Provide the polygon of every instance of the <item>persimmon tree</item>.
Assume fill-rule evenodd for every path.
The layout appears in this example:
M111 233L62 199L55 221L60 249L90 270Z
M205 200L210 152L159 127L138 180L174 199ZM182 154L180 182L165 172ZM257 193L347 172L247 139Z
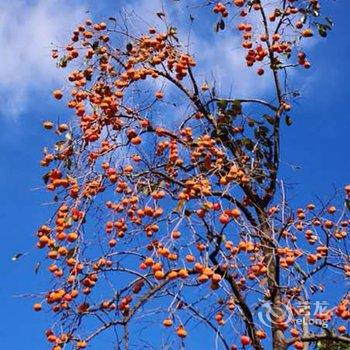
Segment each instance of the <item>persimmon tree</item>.
M201 347L223 349L306 349L336 344L345 348L349 345L350 295L345 281L350 275L347 231L349 223L347 204L350 196L350 186L346 186L339 205L305 203L304 207L292 208L279 170L281 158L281 131L291 124L295 95L288 85L288 72L293 69L305 75L310 64L304 49L313 35L325 37L332 26L331 19L322 16L320 0L251 1L236 0L223 3L196 0L188 3L192 12L210 19L216 30L241 35L247 68L256 70L256 80L265 73L274 97L258 96L243 99L237 91L219 94L210 78L198 73L197 61L206 60L178 35L175 23L171 23L164 9L157 14L161 23L158 27L145 28L142 34L132 33L126 22L113 17L100 24L90 20L78 25L66 47L54 48L52 55L61 69L69 69L66 86L52 92L57 100L65 99L74 116L63 123L44 122L44 128L56 130L57 143L46 149L40 165L48 168L44 177L47 191L53 194L55 210L52 218L37 230L38 248L44 250L51 278L47 293L33 305L35 310L51 310L55 315L46 336L53 350L92 348L106 332L115 349L142 348L142 328L151 328L156 348L185 348L188 339L200 332ZM313 313L312 305L321 302L323 306Z

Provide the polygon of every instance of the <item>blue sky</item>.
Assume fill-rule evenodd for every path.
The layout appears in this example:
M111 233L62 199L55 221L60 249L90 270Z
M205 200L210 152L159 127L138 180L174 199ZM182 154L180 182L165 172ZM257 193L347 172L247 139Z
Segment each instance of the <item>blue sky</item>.
M48 207L43 204L48 200L41 188L43 184L41 178L43 172L39 165L42 148L51 141L49 136L42 131L41 122L46 119L65 119L68 112L50 98L51 91L58 86L62 86L61 73L56 70L49 57L50 42L63 43L68 33L67 27L72 27L86 16L84 11L91 10L89 16L99 19L115 14L126 2L105 0L95 1L80 0L74 1L60 1L42 0L38 1L0 0L0 21L3 25L0 32L0 44L2 52L0 58L0 159L1 169L0 176L1 204L0 216L2 243L0 247L0 274L2 278L0 285L0 304L2 308L2 325L0 329L0 344L3 349L20 350L25 343L28 349L44 350L48 348L41 333L48 323L49 315L45 313L36 314L32 313L32 299L16 295L37 293L45 290L45 273L34 274L35 262L41 257L34 248L35 242L33 234L39 224L47 219L50 213ZM327 40L317 40L316 44L309 48L309 55L313 65L312 69L294 77L294 84L301 89L302 94L293 113L294 125L285 129L282 143L283 171L290 183L296 183L291 194L297 203L304 204L316 196L326 199L334 193L334 187L341 190L349 181L349 151L350 120L348 104L350 100L350 70L349 66L350 44L346 37L348 30L348 15L343 9L345 1L325 1L328 12L336 24L333 31ZM254 84L255 76L245 72L236 56L230 64L230 70L235 72L235 86L242 82L242 91L256 95L267 93L265 83ZM158 0L141 0L127 3L130 8L136 2L139 10L146 11L148 22L153 23L150 14L152 8L157 8ZM219 74L224 67L218 67L214 57L208 56L208 66ZM18 252L26 252L25 256L15 263L10 258ZM229 62L234 45L227 48L225 59ZM293 171L288 163L300 167L299 171ZM206 45L199 29L196 35ZM174 12L174 19L181 14L181 10Z

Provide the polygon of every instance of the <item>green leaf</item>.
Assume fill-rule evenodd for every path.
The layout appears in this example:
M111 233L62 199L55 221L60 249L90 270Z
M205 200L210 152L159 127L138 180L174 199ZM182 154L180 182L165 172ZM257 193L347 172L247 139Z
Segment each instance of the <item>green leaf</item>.
M72 166L72 162L70 158L66 158L65 160L64 158L64 167L69 170L71 170Z
M142 193L146 195L149 195L150 191L148 187L146 186L142 188Z
M73 136L71 132L67 132L65 135L66 140L71 141L73 138Z
M65 220L65 223L70 226L72 226L73 222L73 217L72 216L68 216Z
M245 138L243 139L242 140L242 144L248 149L246 150L252 151L254 147L254 145L253 141L249 138Z
M255 125L255 120L254 120L250 118L249 118L247 122L249 127L254 127Z
M67 259L75 257L77 250L76 246L75 248L73 248L69 249L66 257Z
M321 26L318 30L319 35L324 38L327 37L327 31L322 27Z
M327 17L325 17L325 19L329 24L332 28L334 25L334 23L331 18Z
M291 117L287 115L286 114L285 121L287 126L291 126L293 122Z
M316 27L318 28L318 32L320 36L324 38L328 36L327 30L331 30L333 28L328 24L316 23Z
M159 188L163 188L166 187L166 183L163 179L159 184Z
M219 21L220 29L223 30L225 29L225 23L222 18L220 22Z
M345 202L347 209L350 210L350 199L346 199Z
M39 261L37 264L36 262L35 268L34 272L35 270L35 274L37 274L38 273L41 266L41 264Z
M126 48L128 52L132 50L133 46L131 43L128 43L126 46Z
M266 138L269 131L269 129L265 126L258 126L260 127L256 128L254 132L255 136L257 139L261 139Z
M64 68L67 67L68 60L69 59L65 56L61 58L58 63L58 67Z
M274 117L267 114L264 114L263 116L267 121L269 124L274 125L275 125L275 119Z
M64 150L65 149L65 145L66 145L65 141L61 140L57 142L56 143L54 146L55 151L60 152Z
M281 10L277 8L277 10L276 8L274 13L276 17L278 17L282 15L282 14Z
M217 103L218 108L223 109L223 110L226 109L228 102L225 100L219 100Z
M241 108L241 101L239 100L233 100L232 103L233 106L239 108Z
M42 178L45 184L47 184L50 178L50 172L47 173L42 176Z
M229 109L231 110L227 110L226 112L229 117L233 117L233 118L237 116L237 114L235 110L233 109Z
M177 33L177 29L178 28L174 27L171 26L168 31L169 35L176 39L178 42L178 38L176 37Z
M185 200L182 200L178 201L177 205L174 211L179 213L180 212L181 212L184 207L186 201Z

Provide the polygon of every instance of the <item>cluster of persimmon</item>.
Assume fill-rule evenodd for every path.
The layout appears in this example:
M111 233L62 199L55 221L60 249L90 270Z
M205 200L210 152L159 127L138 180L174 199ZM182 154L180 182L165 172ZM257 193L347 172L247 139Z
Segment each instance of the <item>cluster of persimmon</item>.
M229 13L226 6L223 3L219 2L214 6L213 11L216 14L221 14L221 16L225 18L226 17L230 14Z
M178 268L165 271L162 261L155 262L151 257L145 259L140 265L141 270L150 269L155 279L159 281L164 280L186 279L192 274L196 275L199 283L211 282L211 289L218 289L222 276L210 268L197 261L194 255L188 254L185 259L188 263L195 264L190 268ZM57 213L56 226L56 239L50 239L51 229L43 225L38 232L40 248L47 246L52 249L49 254L50 258L56 259L67 256L68 250L65 246L57 247L55 241L66 241L70 244L76 240L77 236L71 237L71 233L66 236L62 234L64 230L70 229L71 225L66 219L70 212L68 205L62 205ZM230 251L231 255L227 255L228 259L235 258L241 251L252 255L252 266L247 266L246 273L248 280L254 280L260 276L266 275L267 269L266 264L260 256L260 247L251 241L240 241L236 247L231 241L227 241L224 247ZM74 288L69 291L65 289L54 290L47 294L47 303L53 305L53 311L57 312L70 307L69 303L79 295L79 290ZM304 221L316 227L321 226L331 230L337 226L329 219L320 219L316 217L309 221L306 216L315 210L315 205L309 204L306 209L298 208L297 213L297 221L292 223L298 230L302 229ZM290 268L303 253L299 248L294 250L289 247L279 248L277 252L280 256L280 263L283 268ZM178 254L171 251L158 241L153 241L147 248L156 252L157 258L164 258L169 262L179 260ZM123 199L117 204L110 202L106 203L107 207L118 212L122 211L121 207L130 209L129 205L134 206L139 202L137 196L132 196L126 185L123 193L131 196ZM77 274L81 274L84 269L83 264L71 258L67 258L66 263L70 268L68 282L73 286L77 279ZM98 279L96 273L85 273L84 277L79 280L83 288L82 294L88 295ZM124 219L120 219L114 222L107 222L105 232L110 233L116 228L119 238L123 237L128 228ZM309 264L313 264L318 260L327 256L328 248L323 245L318 245L315 254L307 254L306 259ZM238 219L242 213L237 209L224 210L220 217L220 222L225 225L233 218ZM157 217L155 208L147 207L136 210L137 206L133 208L142 219L144 216ZM349 318L350 312L344 305L348 305L344 300L335 313L339 317L345 320ZM126 296L120 303L118 307L123 313L127 315L133 296ZM64 271L55 264L51 264L49 270L57 277L62 277ZM111 266L113 262L100 259L94 266L94 270L98 270L104 266ZM114 310L116 306L112 300L101 302L101 309ZM155 200L161 200L165 195L164 190L152 191L151 197ZM62 343L62 336L58 337L51 336L49 341L55 342L53 349L59 349ZM208 202L205 209L220 211L222 207L217 203ZM221 326L225 324L223 310L215 315L215 319ZM176 334L182 338L187 337L187 332L181 324L176 330ZM144 282L139 280L133 286L133 294L139 293L143 286ZM316 315L320 319L332 317L334 313L328 310L324 314ZM89 308L85 302L77 307L78 312L86 312ZM176 240L181 237L181 232L176 230L171 233L171 239ZM83 213L74 210L74 221L82 220ZM243 335L240 343L248 345L251 341L249 337ZM86 341L76 341L76 348L82 348L86 346ZM334 215L336 209L333 205L327 208L328 215ZM240 278L236 284L242 288L246 283L244 278ZM163 323L166 327L170 327L174 322L170 319L166 319ZM271 215L275 215L279 213L278 207L272 207L270 211ZM279 327L284 330L289 328L282 319ZM258 331L260 340L267 336L263 331ZM234 302L230 301L227 306L229 310L234 309ZM344 228L348 226L348 221L343 220L340 224ZM41 304L36 303L34 307L37 311L41 310ZM193 180L189 180L188 186L190 189L194 185ZM294 347L299 349L299 342L295 340ZM197 246L199 253L203 250L202 245ZM105 170L111 169L108 164L104 164ZM344 267L345 273L349 273L350 268ZM345 187L348 195L349 188ZM296 316L300 312L295 310ZM223 270L229 267L222 266ZM315 240L308 242L314 244ZM112 177L112 182L117 182ZM116 172L110 172L111 176ZM310 235L307 230L305 234ZM295 335L296 339L300 335Z
M311 67L311 65L309 61L307 60L306 55L305 53L301 51L301 52L298 53L298 62L299 64L304 66L307 69Z
M191 161L194 163L203 161L203 164L206 169L209 170L212 168L218 168L222 165L224 158L224 154L222 150L216 145L216 141L208 135L203 135L196 140L196 146L191 153Z
M46 247L51 248L49 253L49 257L53 259L57 258L59 255L64 256L67 254L67 250L63 247L56 247L57 242L67 241L71 243L75 241L78 237L78 233L74 232L74 231L68 234L64 233L67 229L71 229L74 222L81 221L85 213L75 208L70 209L66 204L62 204L56 214L55 226L54 231L49 226L45 225L41 226L38 231L37 235L39 239L38 244L38 248L42 248ZM52 237L52 232L55 231L55 235L56 236Z
M281 237L296 243L300 238L300 232L304 232L305 241L309 243L312 246L317 244L316 250L312 253L305 254L305 251L298 249L293 250L288 247L280 248L276 252L281 256L280 261L281 266L285 268L294 265L296 259L304 255L306 260L307 264L314 265L318 261L329 257L329 250L328 246L321 243L320 238L319 229L327 231L336 241L340 241L347 237L347 231L350 224L349 220L335 220L336 207L331 205L325 210L329 217L321 217L316 215L316 206L310 202L305 208L298 208L296 212L296 216L295 220L290 219L290 226L281 232ZM271 215L275 215L279 213L279 209L275 207L271 207L270 210ZM345 274L348 269L345 268Z
M211 187L210 183L208 179L198 178L193 178L195 179L190 179L185 182L185 188L181 193L180 191L179 196L178 195L179 200L187 200L198 197L205 196L209 196L211 193Z
M242 184L247 184L251 181L250 180L249 174L246 174L245 168L241 168L236 165L232 165L227 173L219 179L221 185L226 185L232 182L236 182Z
M49 270L55 277L59 279L63 277L68 268L68 275L67 282L70 286L70 291L63 288L49 292L46 296L46 300L48 304L52 304L52 310L55 312L69 308L69 303L78 296L79 292L75 288L77 281L77 275L83 272L84 266L74 258L70 256L74 250L75 244L80 235L75 231L66 232L71 229L74 222L82 221L84 213L74 208L70 209L67 204L62 204L56 214L55 228L53 229L46 225L41 226L37 233L38 239L37 248L48 248L48 258L57 261L57 263L53 263L49 266ZM87 281L96 281L96 275L85 277L83 284L87 286ZM34 309L38 312L41 308L41 304L35 304ZM88 284L91 288L92 283Z
M48 182L47 186L45 187L49 190L52 191L62 186L62 187L67 188L69 185L69 180L68 178L64 178L62 172L58 169L53 169L47 174Z
M319 11L320 5L318 1L310 0L307 2L288 1L290 5L273 9L269 14L265 14L265 10L259 1L252 1L236 0L231 3L224 4L220 2L216 3L213 9L214 13L219 14L223 17L228 17L229 13L228 7L231 5L241 8L240 17L245 18L251 16L251 9L263 12L266 19L262 30L259 34L259 27L253 30L253 26L246 22L242 22L237 25L237 29L243 33L243 39L242 46L247 50L246 61L248 67L252 67L256 62L260 62L262 66L257 69L257 74L262 76L265 72L263 65L268 63L272 69L278 69L282 62L290 57L293 50L293 43L296 39L313 37L313 32L310 27L304 28L306 25L304 17L308 7L311 6L314 11ZM283 31L284 25L280 25L287 20L291 28L287 41L283 39ZM301 60L298 54L299 64L306 68L310 68L310 63L305 58ZM265 57L267 56L270 62L264 63ZM272 24L276 22L275 28ZM291 40L292 35L295 38Z
M171 38L176 34L172 28L168 33L158 33L153 27L149 31L150 35L143 36L127 47L127 52L113 53L107 44L109 37L106 33L106 23L93 24L89 19L84 25L80 25L73 33L72 42L66 48L66 54L60 58L57 50L53 50L53 58L58 59L60 67L66 67L67 63L77 58L77 53L85 49L85 57L88 61L88 67L82 71L74 70L68 76L68 80L75 85L71 92L71 98L68 103L69 108L75 109L76 114L80 119L80 127L84 134L84 139L88 142L94 142L98 140L104 126L110 126L115 130L120 130L123 124L122 120L115 115L121 110L127 113L132 111L120 105L127 87L139 80L144 80L148 77L156 78L160 75L156 67L165 63L170 72L174 73L176 79L181 80L186 76L189 69L195 65L194 59L187 54L179 52L171 42ZM114 79L113 87L101 81L97 82L87 90L86 85L91 79L92 73L97 69L93 65L93 60L98 60L98 69ZM136 146L142 141L137 133L134 137L130 137L130 142ZM52 93L56 99L60 99L64 96L62 90L56 90ZM162 99L165 94L161 91L157 91L154 96L158 99ZM94 113L87 113L86 106L87 102L92 105ZM113 63L118 63L123 70L117 72Z

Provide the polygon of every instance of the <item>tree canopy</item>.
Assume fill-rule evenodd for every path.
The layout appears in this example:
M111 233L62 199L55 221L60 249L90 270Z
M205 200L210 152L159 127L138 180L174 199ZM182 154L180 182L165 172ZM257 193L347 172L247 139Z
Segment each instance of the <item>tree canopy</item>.
M48 168L43 178L47 189L53 195L55 211L52 217L37 230L38 245L45 253L50 275L50 284L45 298L34 305L34 310L49 309L55 314L55 322L45 333L54 350L92 348L105 333L110 341L106 347L118 349L145 348L184 349L189 337L197 337L209 349L308 349L349 348L350 295L345 280L350 277L348 240L350 184L333 202L314 204L311 200L302 207L294 207L286 181L281 174L281 137L292 126L293 104L299 94L289 86L290 71L304 71L312 67L305 50L315 34L325 38L333 25L332 20L322 13L321 0L237 1L187 1L190 14L187 23L210 21L211 25L202 29L219 42L221 31L229 31L240 35L247 69L256 69L256 79L267 79L270 90L261 96L242 97L239 91L219 91L211 74L198 68L206 58L201 51L192 52L191 42L167 14L167 8L158 8L159 25L133 32L128 16L107 17L105 22L95 22L89 19L76 27L68 44L54 49L52 55L60 69L67 69L67 86L53 91L54 98L64 101L75 116L57 125L47 120L43 126L56 132L56 142L45 149L41 165Z

